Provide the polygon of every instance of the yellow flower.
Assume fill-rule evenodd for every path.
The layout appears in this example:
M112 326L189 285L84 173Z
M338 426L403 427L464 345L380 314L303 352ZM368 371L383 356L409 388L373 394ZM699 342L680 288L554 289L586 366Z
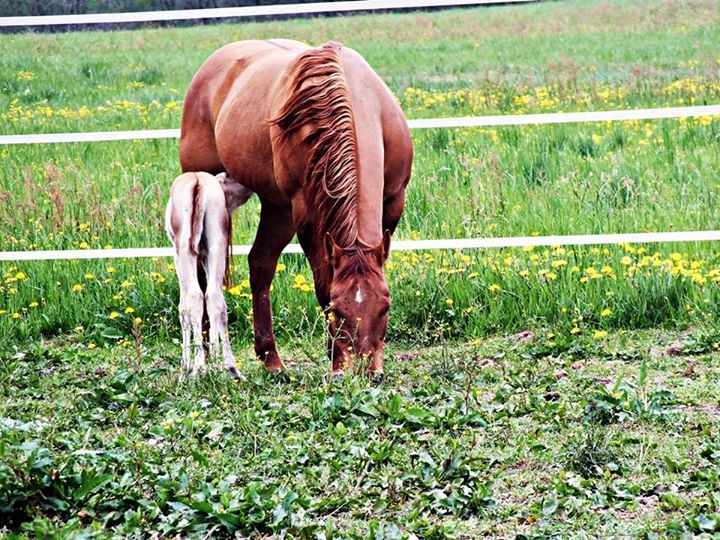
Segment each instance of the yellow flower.
M445 300L447 305L451 305L453 304L453 300L449 298Z
M82 249L89 249L89 246L87 242L84 241L80 243L79 246Z
M15 279L19 281L26 279L26 274L22 272L18 272L15 276Z
M120 314L118 312L114 311L110 313L109 316L112 319L114 319L120 316Z
M241 294L241 290L242 290L240 286L234 286L228 290L229 293L234 296L238 296Z
M137 325L141 324L142 322L142 318L138 317L135 317L133 320L134 324Z
M296 380L297 379L293 376L290 376L289 379L291 382L295 382Z
M113 273L115 272L115 268L112 266L110 266L106 269L107 273Z
M496 283L494 283L489 286L489 288L490 292L494 293L500 291L501 289L501 287Z
M123 311L127 314L130 314L135 312L134 308L130 307L128 307Z
M91 273L87 273L85 276L86 279L90 280L94 279L94 275Z
M84 286L80 284L76 284L72 287L72 291L75 292L80 292L83 290Z
M15 312L11 314L11 316L13 319L17 319L20 318L20 314L17 312Z
M602 310L600 315L603 317L607 317L611 315L612 314L612 310L608 308L606 308Z
M284 264L280 263L278 263L276 267L276 271L279 272L285 271L286 267Z
M198 417L200 414L200 413L196 411L192 411L190 414L190 417L194 419Z
M632 263L632 259L628 256L624 256L620 261L621 264L626 266L631 264Z
M34 308L39 306L39 303L36 301L34 301L29 304L30 309L31 308Z
M601 339L605 338L608 334L608 332L603 330L596 330L593 335L594 339Z
M580 333L581 331L579 327L575 326L570 331L570 333L574 335Z
M96 344L92 343L88 343L90 344L87 344L87 348L92 350L96 348Z

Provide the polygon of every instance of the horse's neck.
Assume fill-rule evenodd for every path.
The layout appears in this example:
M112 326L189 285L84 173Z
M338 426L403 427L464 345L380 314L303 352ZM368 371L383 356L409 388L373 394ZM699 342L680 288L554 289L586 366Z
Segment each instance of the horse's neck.
M367 245L376 245L382 240L383 189L384 185L384 176L382 134L375 131L363 121L356 121L356 129L358 136L358 163L357 220L358 236L361 241Z
M383 232L382 227L384 177L384 154L382 130L378 112L372 109L377 106L377 100L367 99L367 94L352 91L355 81L349 75L348 82L350 90L356 134L358 158L357 223L359 240L367 245L376 245L381 241Z

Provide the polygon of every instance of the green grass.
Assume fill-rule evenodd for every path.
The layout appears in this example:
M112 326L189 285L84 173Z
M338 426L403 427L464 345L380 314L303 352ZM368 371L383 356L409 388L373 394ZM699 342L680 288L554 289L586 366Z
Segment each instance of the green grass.
M234 384L218 372L193 383L178 383L177 283L169 260L65 261L0 264L0 526L30 537L129 536L157 531L168 536L240 535L357 538L514 536L679 536L717 531L718 373L720 253L712 242L663 245L393 253L386 268L392 295L386 382L370 388L362 373L339 382L325 382L324 321L309 286L310 272L302 256L283 256L273 292L276 331L290 371L281 377L268 376L251 359L251 316L246 260L238 257L234 287L227 293L233 342L247 380ZM719 103L720 93L720 15L717 2L565 1L506 7L109 32L0 35L0 132L8 134L178 127L184 92L196 69L213 50L234 39L290 37L313 43L336 39L359 50L387 82L410 118L636 108ZM720 120L701 119L413 132L416 155L406 210L395 239L716 229L719 218ZM161 221L168 187L178 171L177 140L0 147L0 250L168 246ZM234 216L235 243L251 243L260 207L254 198Z
M675 334L655 332L620 332L602 346L583 339L559 357L543 354L545 337L523 334L470 346L441 346L416 352L413 344L391 346L386 382L372 387L361 373L340 381L327 381L325 361L308 360L302 349L286 348L292 369L282 376L269 375L246 354L241 369L245 379L235 383L218 371L196 382L178 383L174 356L163 346L142 343L89 352L72 339L56 340L3 359L0 369L0 507L4 524L22 537L121 537L154 533L189 537L243 535L308 538L428 538L499 536L677 537L720 530L716 496L718 481L718 377L720 370L717 333L695 332L674 343Z

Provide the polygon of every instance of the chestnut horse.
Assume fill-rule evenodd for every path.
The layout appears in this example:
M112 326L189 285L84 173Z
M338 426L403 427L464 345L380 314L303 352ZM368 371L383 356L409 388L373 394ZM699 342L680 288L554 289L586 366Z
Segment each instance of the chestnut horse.
M202 65L191 83L184 103L179 157L183 171L225 172L261 198L260 220L249 261L254 321L255 352L269 371L282 369L273 333L270 288L280 253L296 233L311 266L317 299L330 319L328 350L334 373L351 366L357 356L368 362L371 374L383 373L383 349L391 298L384 274L391 236L403 212L406 188L410 177L413 149L405 117L387 87L358 53L331 42L315 49L293 40L239 41L219 49Z

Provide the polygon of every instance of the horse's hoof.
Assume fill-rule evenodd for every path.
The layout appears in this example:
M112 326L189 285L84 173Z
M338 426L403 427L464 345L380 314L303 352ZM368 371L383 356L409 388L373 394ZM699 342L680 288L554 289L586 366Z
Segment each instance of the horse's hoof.
M376 371L378 372L371 371L369 374L370 382L375 385L377 385L382 384L385 380L385 375L383 371Z
M330 382L340 382L344 380L346 376L345 372L341 370L337 370L339 371L333 371L329 373L326 377L329 383Z
M270 352L266 355L264 363L267 371L274 373L278 373L283 370L284 366L279 356L276 352Z

